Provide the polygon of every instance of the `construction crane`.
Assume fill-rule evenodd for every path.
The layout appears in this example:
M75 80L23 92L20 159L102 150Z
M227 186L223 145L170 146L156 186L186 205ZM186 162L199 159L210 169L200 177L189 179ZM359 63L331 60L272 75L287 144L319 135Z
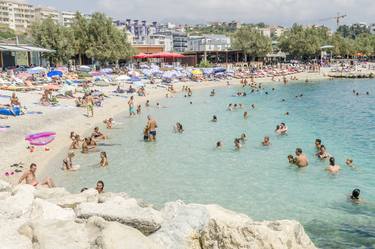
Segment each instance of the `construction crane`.
M343 19L348 16L346 14L342 15L339 13L337 13L337 16L326 18L318 20L322 22L323 21L333 20L332 19L336 20L337 28L339 27L341 19Z

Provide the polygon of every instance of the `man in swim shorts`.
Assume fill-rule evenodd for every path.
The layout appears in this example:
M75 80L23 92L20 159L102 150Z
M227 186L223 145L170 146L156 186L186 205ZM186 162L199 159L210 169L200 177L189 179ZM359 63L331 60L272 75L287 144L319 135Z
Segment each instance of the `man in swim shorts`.
M86 97L87 115L89 117L90 117L90 113L92 118L94 115L94 100L91 94L87 94L89 95Z
M51 188L55 187L55 185L52 180L52 179L48 177L43 181L39 183L36 179L36 175L35 175L37 167L38 166L34 163L33 162L30 166L30 167L29 171L25 172L20 178L18 183L21 184L25 179L26 184L27 184L31 185L35 187L39 185L45 185Z
M149 141L155 141L156 139L156 131L157 125L156 120L154 120L149 114L148 116L148 121L147 125L149 132Z

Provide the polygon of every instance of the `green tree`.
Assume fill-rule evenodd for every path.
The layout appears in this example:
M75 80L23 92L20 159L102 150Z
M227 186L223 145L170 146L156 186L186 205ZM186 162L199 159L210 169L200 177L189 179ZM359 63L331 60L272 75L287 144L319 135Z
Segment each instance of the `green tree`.
M76 54L78 54L79 59L79 64L82 64L82 55L84 55L88 49L89 47L89 32L88 34L89 21L83 16L78 12L75 15L71 29L74 35L73 46Z
M33 23L31 30L32 37L35 43L39 46L55 50L55 53L48 53L44 56L49 59L51 63L57 64L61 63L66 64L73 55L75 54L72 42L74 38L72 30L55 23L51 18L49 18L38 22Z
M15 37L16 35L14 31L15 30L13 30L8 27L4 25L0 25L0 40L11 39Z
M112 20L101 13L94 13L89 23L88 28L88 48L86 51L86 55L90 58L97 60L102 63L109 62L116 62L120 59L122 59L132 55L133 52L130 45L127 41L126 35L123 31L119 30L113 25Z
M333 46L332 51L334 56L349 57L347 56L353 55L355 49L354 46L354 41L348 38L346 38L342 37L339 33L337 33L331 36L330 39L329 44Z
M264 57L272 51L272 43L271 39L265 36L260 32L254 28L247 26L245 26L240 28L233 34L232 39L232 48L237 49L244 51L245 55L245 61L247 61L247 55L260 58Z
M327 44L329 39L328 32L328 28L324 27L313 27L305 28L300 25L294 24L292 28L288 31L283 34L279 39L279 46L281 50L290 54L293 58L306 59L310 59L319 56L320 52L320 47Z
M355 46L355 51L361 53L365 55L372 55L374 52L375 39L374 36L369 34L364 33L362 34L361 34L356 38L354 42Z

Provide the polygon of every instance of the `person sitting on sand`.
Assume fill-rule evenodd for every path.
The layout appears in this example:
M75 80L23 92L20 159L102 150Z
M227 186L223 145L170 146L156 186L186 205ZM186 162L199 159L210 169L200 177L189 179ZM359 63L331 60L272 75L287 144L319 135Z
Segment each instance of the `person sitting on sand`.
M10 104L12 107L17 106L21 106L21 104L18 98L15 93L12 93L12 95L10 99Z
M104 182L100 180L99 180L96 185L96 189L100 195L101 194L104 193Z
M106 124L106 128L108 129L112 129L113 123L113 118L110 118L105 120L104 119L103 123Z
M323 144L322 146L321 144L320 149L318 153L316 153L316 156L323 160L324 159L330 158L331 156L326 150L325 146Z
M265 136L263 142L262 140L262 144L263 146L267 146L271 145L269 136Z
M334 157L330 157L329 162L329 166L325 169L330 173L335 174L339 172L340 170L340 166L336 164L335 163L335 159Z
M102 133L99 131L99 127L96 127L95 126L94 131L91 136L96 139L104 139L102 140L106 139L106 136Z
M236 138L234 141L235 149L238 150L242 147L241 143L239 138Z
M74 152L69 152L67 158L66 157L63 161L63 170L74 170L73 164L72 160L75 155Z
M179 122L177 122L174 128L175 133L183 133L184 131L182 124Z
M34 163L33 162L30 166L30 169L21 176L18 182L20 185L25 179L26 184L27 184L31 185L35 187L39 185L45 185L49 187L50 188L54 188L55 186L51 178L47 177L44 181L40 182L37 181L36 176L37 165Z
M295 164L299 167L304 167L308 166L308 160L307 158L303 153L301 148L297 148L295 152L296 155L295 160Z
M101 152L100 154L101 162L100 160L100 165L101 167L105 167L108 166L108 160L106 152Z

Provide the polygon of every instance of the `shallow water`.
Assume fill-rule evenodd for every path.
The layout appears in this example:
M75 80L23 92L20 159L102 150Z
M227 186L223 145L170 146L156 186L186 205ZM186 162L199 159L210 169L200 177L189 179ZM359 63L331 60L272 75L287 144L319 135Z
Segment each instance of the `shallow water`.
M192 98L184 98L181 94L172 99L163 99L160 103L168 108L144 108L142 116L129 119L127 114L116 118L121 123L109 133L111 146L99 147L108 153L110 164L108 169L98 169L99 154L79 155L74 161L82 166L79 171L74 173L50 172L59 185L65 186L72 191L77 191L86 186L94 186L97 180L101 179L105 182L107 191L122 191L160 206L165 202L181 199L186 202L205 203L217 203L227 208L242 212L257 220L295 219L301 222L316 245L321 248L375 248L375 168L373 164L375 160L375 85L373 80L340 80L310 84L270 85L265 86L269 94L262 92L250 94L246 97L231 97L238 88L217 88L215 97L209 97L210 89L195 91ZM333 177L323 170L329 163L315 158L314 138L320 138L342 168L341 172ZM145 144L142 140L146 116L149 112L158 120L158 142ZM303 170L289 165L286 156L293 153L296 147L301 147L309 158L311 164ZM356 205L347 202L347 195L355 188L360 188L366 204ZM247 134L248 140L240 151L233 150L233 140L243 132ZM289 128L288 136L278 136L272 131L279 122L285 122ZM226 111L227 103L243 103L246 107L232 112ZM172 127L178 120L184 125L185 134L172 133ZM259 144L265 135L270 135L272 145L266 149ZM347 168L344 160L349 157L353 158L356 169ZM224 141L224 147L221 151L214 148L217 140ZM214 113L218 116L218 123L209 122ZM249 118L245 121L242 115L245 110L249 112ZM362 93L359 97L352 94L353 88ZM253 103L257 106L253 111L249 106ZM294 97L303 93L302 99ZM369 96L365 95L366 90L370 92ZM283 115L288 111L290 116Z

